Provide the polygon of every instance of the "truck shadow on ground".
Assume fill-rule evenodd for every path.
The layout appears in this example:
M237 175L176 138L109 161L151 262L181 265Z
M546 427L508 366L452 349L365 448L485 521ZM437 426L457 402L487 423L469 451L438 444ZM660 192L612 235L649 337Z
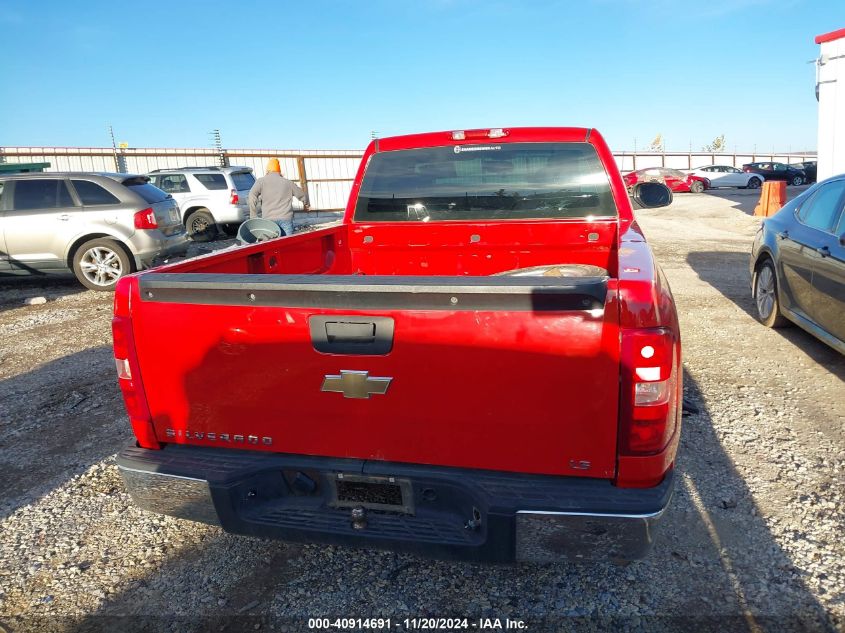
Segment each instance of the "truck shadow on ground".
M278 629L306 630L309 617L391 617L394 623L413 617L506 617L532 622L530 630L733 631L834 631L836 626L807 587L801 571L769 530L744 480L723 447L697 383L686 374L686 397L699 411L685 419L677 470L676 494L650 557L623 568L605 562L502 566L427 560L408 554L273 542L225 534L216 528L201 528L201 537L177 548L164 564L136 579L107 598L96 613L68 626L74 631L231 630ZM152 516L132 508L139 530ZM183 529L195 532L195 524L181 522Z
M103 459L131 441L131 434L114 374L113 355L110 347L100 346L66 356L46 364L30 372L0 380L0 518L4 518L21 506L29 503L65 481Z
M751 292L751 278L749 268L749 253L741 251L698 251L689 253L686 260L690 267L698 274L699 278L708 283L745 312L748 317L756 322L756 310ZM789 326L770 330L781 336L840 379L845 383L845 357L797 326ZM735 271L728 276L725 271ZM759 327L764 329L763 325L758 323Z

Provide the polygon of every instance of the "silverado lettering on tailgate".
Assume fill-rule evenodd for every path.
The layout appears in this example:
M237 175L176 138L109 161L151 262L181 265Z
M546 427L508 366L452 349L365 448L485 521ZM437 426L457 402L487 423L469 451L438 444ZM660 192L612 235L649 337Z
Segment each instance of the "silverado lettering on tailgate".
M266 446L272 445L273 441L272 437L252 435L221 433L196 431L167 428L165 432L167 438L172 438L183 437L187 439L214 441L225 443L240 444L246 443L256 445L260 443Z

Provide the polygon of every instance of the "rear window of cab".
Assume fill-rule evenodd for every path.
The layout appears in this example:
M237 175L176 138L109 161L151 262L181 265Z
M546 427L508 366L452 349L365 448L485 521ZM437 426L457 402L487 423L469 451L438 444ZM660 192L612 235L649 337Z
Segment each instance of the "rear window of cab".
M593 146L588 143L485 143L380 152L372 156L365 172L353 217L359 222L398 221L514 220L533 219L604 217L617 215L608 176Z

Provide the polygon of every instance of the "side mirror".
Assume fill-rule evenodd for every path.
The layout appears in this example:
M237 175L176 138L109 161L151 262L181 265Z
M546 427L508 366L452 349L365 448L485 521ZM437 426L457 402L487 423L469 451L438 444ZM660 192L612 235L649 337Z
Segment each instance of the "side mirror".
M673 196L671 191L665 184L656 182L643 182L635 185L631 192L631 197L637 208L656 208L668 206L673 202Z

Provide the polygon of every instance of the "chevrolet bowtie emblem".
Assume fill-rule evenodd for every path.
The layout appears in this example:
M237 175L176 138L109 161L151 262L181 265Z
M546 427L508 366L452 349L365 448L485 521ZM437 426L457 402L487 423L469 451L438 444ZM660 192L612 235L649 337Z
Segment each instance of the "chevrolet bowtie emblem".
M370 377L368 371L341 370L340 375L326 375L320 391L342 393L345 398L368 399L373 394L385 394L392 379L391 377Z

